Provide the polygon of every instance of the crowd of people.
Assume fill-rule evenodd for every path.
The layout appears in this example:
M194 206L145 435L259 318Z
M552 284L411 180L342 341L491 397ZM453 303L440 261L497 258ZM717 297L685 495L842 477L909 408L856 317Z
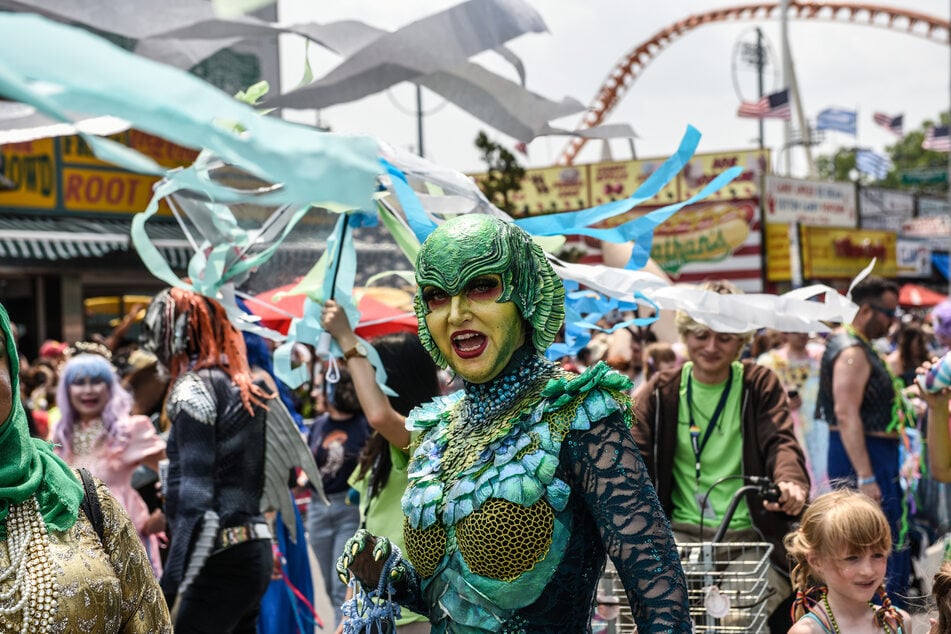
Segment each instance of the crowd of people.
M689 632L694 625L677 544L710 540L725 516L725 541L772 544L766 605L770 631L910 631L910 612L928 609L928 589L934 591L935 632L949 632L949 564L925 580L911 562L951 528L948 509L920 502L951 479L948 420L951 362L934 362L951 346L951 302L927 312L901 312L896 283L872 275L851 290L857 313L829 334L717 331L684 311L675 316L676 337L661 341L650 328L610 330L617 313L579 354L552 362L544 356L564 325L563 288L544 255L518 227L487 216L472 215L445 222L423 244L416 263L418 335L405 333L363 342L336 301L325 302L321 325L337 341L339 370L331 380L314 354L306 408L272 377L266 344L241 335L217 301L176 287L159 293L144 312L142 347L115 335L99 342L45 343L37 360L20 357L10 319L0 310L4 347L0 379L0 629L60 632L87 617L88 595L107 585L102 631L198 632L311 631L316 620L342 631L368 631L374 621L391 620L396 632L584 632L589 627L605 562L610 558L639 632ZM262 504L269 414L285 408L298 421L317 479L289 471L284 490L307 509L295 550ZM271 626L261 605L273 583L295 618ZM335 613L315 614L310 560L314 558ZM775 482L774 498L743 494L747 481ZM726 281L700 287L723 296L741 292ZM378 384L375 364L385 368L386 386Z

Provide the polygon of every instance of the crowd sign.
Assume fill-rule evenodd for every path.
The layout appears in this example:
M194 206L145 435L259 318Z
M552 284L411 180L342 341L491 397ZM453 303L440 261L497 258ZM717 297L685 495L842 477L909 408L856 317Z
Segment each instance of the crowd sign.
M15 190L0 192L0 209L29 213L33 211L88 212L123 214L133 214L144 210L152 196L152 189L158 178L120 169L98 159L80 136L65 136L2 146L6 177L16 185ZM162 166L171 168L191 164L197 156L196 151L178 146L158 137L134 129L108 137L150 157ZM170 213L163 203L162 213Z

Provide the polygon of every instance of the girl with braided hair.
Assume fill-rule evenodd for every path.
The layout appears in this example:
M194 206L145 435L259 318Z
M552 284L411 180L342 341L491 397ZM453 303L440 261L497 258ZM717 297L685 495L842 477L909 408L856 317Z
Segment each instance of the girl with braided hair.
M951 634L951 560L945 560L939 570L934 575L932 587L932 595L937 607L937 619L931 619L931 627L928 634Z
M889 634L900 634L910 618L907 613L893 606L884 586L888 555L892 547L891 532L888 521L878 504L862 493L847 489L841 489L820 496L814 500L805 512L799 529L788 534L784 542L794 565L791 578L796 597L792 610L794 622L789 634L862 634L882 632Z

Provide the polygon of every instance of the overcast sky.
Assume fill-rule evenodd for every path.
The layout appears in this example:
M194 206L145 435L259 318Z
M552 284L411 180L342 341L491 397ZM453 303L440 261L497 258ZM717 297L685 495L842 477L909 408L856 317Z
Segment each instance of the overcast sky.
M882 152L895 138L872 122L873 111L905 115L906 132L947 110L951 99L950 47L897 31L859 25L793 19L790 24L790 41L806 115L813 119L820 110L834 105L859 110L858 139L834 132L813 152L827 155L839 147L858 145ZM755 100L756 77L750 68L734 70L734 50L739 40L752 41L754 26L760 25L780 67L780 32L778 20L714 23L692 30L665 48L640 75L606 122L629 122L641 137L634 142L639 158L666 156L674 151L686 125L693 124L704 134L699 152L756 147L757 122L735 117L739 100L734 84L735 72L746 100ZM530 0L548 25L549 33L526 34L508 44L526 64L528 89L555 100L569 95L588 105L609 73L626 54L664 28L690 15L737 4L728 0L653 2L625 0ZM319 118L338 132L369 133L401 147L416 147L415 90L403 83L382 94L323 110ZM480 128L510 148L515 142L432 93L424 93L424 148L428 159L467 172L483 169L473 141ZM306 0L279 0L279 20L286 23L354 19L390 30L459 3L454 0L348 0L337 2ZM567 143L567 137L546 137L531 142L526 165L533 167L553 165ZM293 86L301 79L304 45L287 36L282 42L284 86ZM889 0L886 4L948 20L949 2ZM311 62L317 78L335 66L340 58L311 46ZM783 144L783 122L766 120L765 142L774 151ZM490 53L473 59L515 80L515 72ZM588 143L576 163L600 161L601 141ZM615 159L631 158L628 142L614 139L610 147ZM767 74L766 91L781 88L781 67ZM793 175L803 176L805 162L800 149L793 156ZM577 128L581 114L558 121L558 127Z

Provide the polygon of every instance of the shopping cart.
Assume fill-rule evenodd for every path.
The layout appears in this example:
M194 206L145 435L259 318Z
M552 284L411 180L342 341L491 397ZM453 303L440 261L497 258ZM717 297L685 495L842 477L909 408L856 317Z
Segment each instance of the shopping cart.
M717 486L730 479L743 479L743 484L732 497L727 510L711 540L692 543L678 542L677 546L687 583L689 607L696 633L750 633L767 632L766 600L772 592L768 586L768 574L773 546L765 542L722 542L736 509L746 493L753 491L761 498L771 501L779 500L779 489L767 478L751 476L732 476L716 481L706 493L706 497ZM616 634L633 634L636 630L624 588L613 565L609 561L599 587L599 598L614 597L620 602L620 611L614 625Z

